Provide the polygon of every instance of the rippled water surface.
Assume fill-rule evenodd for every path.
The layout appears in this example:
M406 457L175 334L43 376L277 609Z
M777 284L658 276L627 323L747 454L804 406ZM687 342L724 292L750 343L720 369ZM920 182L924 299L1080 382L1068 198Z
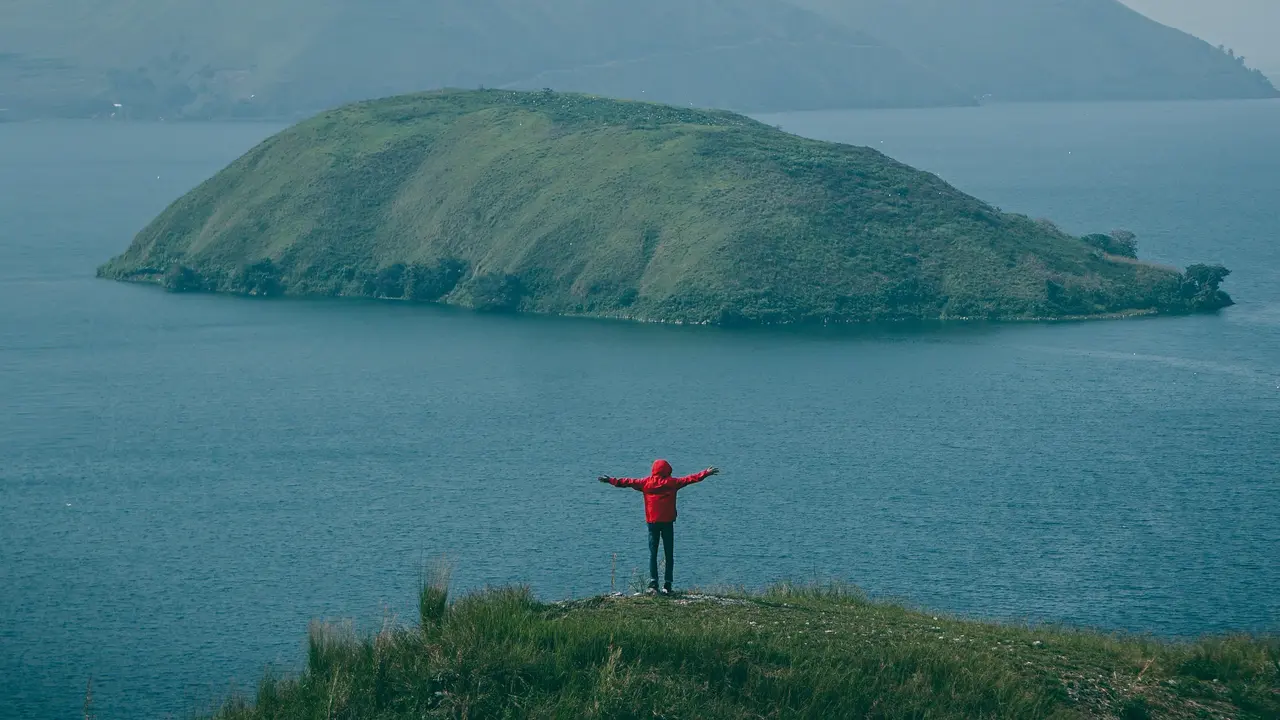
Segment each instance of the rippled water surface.
M795 133L876 146L1009 210L1050 217L1075 232L1134 229L1147 258L1169 263L1223 262L1236 271L1226 285L1241 304L1215 316L1074 324L864 330L835 333L739 332L531 318L487 317L429 307L361 302L266 301L178 295L93 279L93 270L166 204L277 128L259 125L126 126L51 123L0 127L0 717L65 718L79 713L89 676L102 718L184 714L235 687L251 687L266 664L296 668L310 617L351 617L370 625L389 612L407 612L419 562L447 552L462 587L527 581L547 600L608 590L615 552L621 581L646 561L640 496L594 483L597 473L640 474L660 454L686 472L717 463L725 473L682 494L676 572L680 585L759 584L783 578L847 579L876 594L970 615L1054 620L1175 635L1280 627L1280 197L1280 103L1032 106L900 112L811 113L764 118Z

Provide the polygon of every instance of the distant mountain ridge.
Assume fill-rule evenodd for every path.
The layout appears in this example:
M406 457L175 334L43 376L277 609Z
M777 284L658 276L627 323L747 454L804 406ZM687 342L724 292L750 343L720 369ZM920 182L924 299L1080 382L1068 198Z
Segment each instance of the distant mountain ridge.
M835 108L965 105L987 96L999 100L1039 100L1273 97L1277 92L1266 78L1206 43L1147 19L1112 0L810 0L612 0L245 0L6 0L0 24L0 119L111 116L138 119L260 117L297 118L347 102L442 87L536 89L542 87L747 112Z
M1002 101L1072 101L1261 98L1280 96L1275 87L1261 72L1247 68L1241 59L1189 34L1157 23L1116 0L789 0L850 27L869 28L877 36L958 87L975 96Z
M516 0L224 0L218 3L172 0L158 7L148 0L81 1L55 13L45 0L11 0L8 13L16 22L0 23L0 98L27 115L109 115L118 101L131 117L303 116L350 101L443 87L491 87L576 89L614 96L752 111L842 107L929 106L973 103L973 98L872 37L780 0L554 0L537 4Z

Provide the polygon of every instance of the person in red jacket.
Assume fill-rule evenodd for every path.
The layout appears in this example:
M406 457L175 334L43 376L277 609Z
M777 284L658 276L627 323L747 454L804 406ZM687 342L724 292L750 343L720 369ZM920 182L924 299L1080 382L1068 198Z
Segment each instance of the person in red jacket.
M676 495L680 489L717 474L719 469L712 467L696 474L684 477L672 477L672 466L664 459L654 461L650 476L646 478L616 478L609 476L599 476L598 481L622 488L631 488L644 493L646 519L648 526L650 561L650 590L656 591L658 587L657 551L660 539L665 553L664 594L671 594L673 577L673 540L674 522L677 516L676 505Z

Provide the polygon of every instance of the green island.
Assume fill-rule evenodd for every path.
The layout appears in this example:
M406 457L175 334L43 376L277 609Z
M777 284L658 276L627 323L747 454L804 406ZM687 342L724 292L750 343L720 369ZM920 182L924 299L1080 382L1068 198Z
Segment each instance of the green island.
M851 587L778 585L762 593L695 594L666 597L612 595L550 604L537 601L526 588L491 589L451 601L439 575L421 585L416 623L385 623L381 631L361 637L345 624L312 623L304 668L290 676L269 670L253 695L228 698L213 715L221 720L329 718L1012 718L1020 720L1090 718L1280 718L1280 637L1223 637L1181 642L1050 627L970 621L868 600Z
M140 232L126 252L98 269L103 278L161 284L171 291L303 296L347 296L444 303L477 309L703 324L825 324L905 320L1039 320L1214 311L1233 302L1218 286L1229 272L1220 266L1194 265L1183 272L1139 261L1132 234L1072 236L1048 222L1000 210L869 148L804 139L737 114L565 93L449 90L355 103L322 114L271 137L177 201Z

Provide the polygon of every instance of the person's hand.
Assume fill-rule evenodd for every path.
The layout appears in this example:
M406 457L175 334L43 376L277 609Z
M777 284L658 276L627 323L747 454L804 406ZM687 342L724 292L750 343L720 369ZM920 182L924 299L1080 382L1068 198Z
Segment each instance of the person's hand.
M601 475L597 478L599 482L604 483L609 483L611 479L610 477Z
M714 476L719 474L720 470L713 466L706 470L708 476Z

